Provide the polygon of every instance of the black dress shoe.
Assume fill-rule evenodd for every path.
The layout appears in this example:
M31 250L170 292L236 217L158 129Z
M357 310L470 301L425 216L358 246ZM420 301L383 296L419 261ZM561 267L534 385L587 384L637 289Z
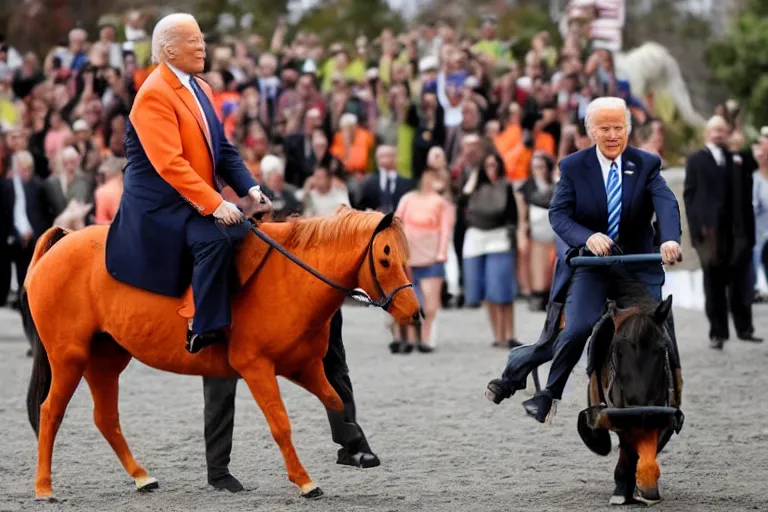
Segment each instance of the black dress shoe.
M200 334L195 333L189 329L187 332L187 343L186 348L189 353L194 354L206 347L222 342L226 341L226 336L224 332L220 330L211 331Z
M498 405L504 400L514 395L516 389L511 389L503 383L502 379L494 379L488 383L485 395L487 399Z
M716 337L712 337L710 340L710 348L718 350L722 350L725 342L726 341L724 338Z
M539 393L536 393L532 399L526 400L523 404L527 414L535 418L540 423L545 423L548 415L552 407L553 399L551 392L547 390L545 390Z
M227 490L234 493L239 492L244 490L244 488L240 482L234 477L230 474L228 474L223 476L214 478L210 477L208 479L209 484L215 488L219 490Z
M430 353L434 352L435 349L432 347L423 343L418 343L416 347L418 352L423 353Z
M743 341L753 342L755 343L759 343L763 342L763 338L761 338L754 336L754 332L747 332L743 333L737 333L738 338Z

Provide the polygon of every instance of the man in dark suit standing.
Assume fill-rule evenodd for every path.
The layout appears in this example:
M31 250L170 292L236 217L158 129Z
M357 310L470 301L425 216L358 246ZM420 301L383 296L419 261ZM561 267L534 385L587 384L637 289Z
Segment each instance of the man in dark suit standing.
M389 213L395 210L400 199L414 187L412 181L401 176L397 173L396 164L397 151L395 147L386 145L377 147L376 155L377 170L363 181L360 198L356 206L359 210L376 210L385 213Z
M752 175L733 160L734 156L726 147L729 130L727 122L721 116L714 116L707 122L705 147L694 153L687 158L684 191L684 199L692 244L699 255L703 272L706 312L710 325L710 347L721 350L729 336L728 315L729 305L739 339L754 342L763 341L754 335L751 306L753 293L752 288L751 259L755 238L754 213L752 207Z
M340 310L332 317L328 351L323 361L326 376L342 400L345 409L341 413L327 410L333 441L341 446L338 452L337 464L363 468L371 468L381 465L378 457L373 453L361 428L356 421L356 407L342 339L342 315ZM207 471L209 484L217 488L237 492L243 490L241 483L229 473L228 467L231 453L235 410L235 398L237 379L220 379L204 377L204 391L205 403L204 412Z
M287 182L301 189L306 179L312 175L316 166L319 162L313 144L313 132L322 126L322 114L319 108L310 108L305 114L303 132L292 134L285 138L285 153L286 157L285 176Z
M658 219L660 250L664 264L673 265L681 258L680 241L680 218L677 200L660 173L662 163L658 157L627 145L631 129L629 112L624 101L613 97L600 97L588 106L585 122L589 135L596 145L567 156L560 164L561 176L550 207L550 221L558 238L558 256L561 260L567 252L584 246L596 256L610 255L618 245L624 254L654 253L656 245L651 220L654 212ZM524 388L527 374L542 362L542 355L554 355L546 388L535 395L529 409L537 421L544 423L551 409L553 401L561 398L568 378L579 359L593 327L604 311L611 281L598 267L583 267L573 270L565 263L556 267L551 299L564 296L565 328L556 335L553 347L547 347L548 337L543 336L542 350L538 352L530 346L520 347L512 351L502 378L490 383L489 390L497 402ZM665 272L659 263L626 269L637 279L645 284L649 293L659 301ZM520 357L511 357L520 350Z
M0 255L0 264L3 272L10 271L10 265L13 261L16 268L18 286L21 291L37 240L53 223L53 213L45 191L44 183L34 172L34 157L26 150L14 153L11 160L11 173L10 177L0 181L0 233L3 248ZM8 286L4 284L4 289L0 290L0 305L4 305L8 294Z

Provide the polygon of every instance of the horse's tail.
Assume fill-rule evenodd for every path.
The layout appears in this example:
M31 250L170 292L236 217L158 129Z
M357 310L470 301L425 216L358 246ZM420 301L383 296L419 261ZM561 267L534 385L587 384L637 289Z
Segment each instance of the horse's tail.
M48 395L51 384L51 369L47 353L37 330L29 305L28 293L25 282L20 295L20 302L24 331L32 347L34 356L27 397L27 406L29 421L36 435L38 434L40 419L40 407ZM50 248L69 232L59 227L51 227L38 240L30 263L28 273L45 254Z

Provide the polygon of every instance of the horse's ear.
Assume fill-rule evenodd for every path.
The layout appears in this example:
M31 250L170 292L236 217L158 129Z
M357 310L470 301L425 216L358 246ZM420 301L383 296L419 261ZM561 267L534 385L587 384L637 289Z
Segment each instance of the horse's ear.
M669 295L666 299L660 302L656 309L654 313L654 320L660 325L664 323L670 313L672 306L672 295Z
M394 212L390 212L383 217L376 228L373 234L376 234L391 226L394 218Z

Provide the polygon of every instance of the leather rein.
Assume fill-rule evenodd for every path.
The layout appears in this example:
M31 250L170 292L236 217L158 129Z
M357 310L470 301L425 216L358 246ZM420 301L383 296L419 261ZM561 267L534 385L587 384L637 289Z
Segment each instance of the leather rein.
M414 287L411 282L398 287L387 295L377 277L373 254L373 243L376 235L385 229L380 226L375 230L370 239L367 248L367 256L370 272L381 299L375 300L362 290L347 288L331 280L290 253L282 246L257 227L254 223L246 219L244 221L252 232L263 241L310 274L327 285L341 292L365 306L375 306L387 311L397 293L405 289Z

